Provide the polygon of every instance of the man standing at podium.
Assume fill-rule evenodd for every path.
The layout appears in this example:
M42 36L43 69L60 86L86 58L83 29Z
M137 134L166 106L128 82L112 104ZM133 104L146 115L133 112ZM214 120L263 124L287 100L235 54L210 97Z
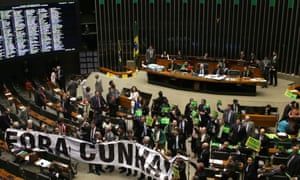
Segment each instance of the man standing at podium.
M146 64L152 64L156 62L155 55L155 49L153 49L152 45L150 45L146 52Z

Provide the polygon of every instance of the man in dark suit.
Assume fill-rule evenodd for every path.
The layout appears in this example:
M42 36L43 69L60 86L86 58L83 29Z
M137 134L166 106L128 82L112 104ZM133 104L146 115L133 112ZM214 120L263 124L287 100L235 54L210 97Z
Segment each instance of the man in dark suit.
M254 159L252 157L248 157L247 162L244 168L244 180L257 180L257 176L258 162Z
M7 131L5 130L11 127L13 122L12 121L11 116L10 118L10 113L11 113L9 108L5 109L7 110L1 115L0 129L1 128L3 132Z
M59 66L57 66L57 81L60 88L65 91L65 78L63 69Z
M201 152L198 160L196 161L201 162L204 164L204 167L209 167L209 157L210 159L209 144L206 142L202 144L201 148Z
M241 77L244 78L253 78L253 72L247 67L249 66L244 66L243 70L241 74Z
M236 117L235 113L233 112L231 104L228 104L226 108L227 109L222 109L218 106L220 105L217 105L217 110L222 113L223 113L223 119L225 123L225 125L229 126L230 127L235 123Z
M214 69L212 74L219 75L224 75L224 71L221 66L220 64L217 64L215 69Z
M96 120L96 126L99 128L103 128L101 127L102 125L102 120L101 118L102 112L106 105L106 103L102 95L100 95L99 91L96 91L94 96L91 99L91 108L93 109L95 118Z
M279 59L277 53L278 52L273 51L272 56L271 62L270 75L270 81L269 85L272 85L277 86L277 68ZM273 81L274 79L274 83L273 85Z
M170 71L174 71L178 69L178 65L176 64L174 60L170 60L170 63L168 65L168 69L166 70Z
M259 133L257 137L255 138L258 139L261 143L261 148L259 152L259 155L267 156L269 155L268 150L268 149L270 146L270 140L265 134L265 129L263 128L261 128Z
M170 139L168 143L170 144L169 147L170 147L172 152L172 156L175 156L176 155L178 151L184 151L184 152L186 151L186 147L185 140L186 140L183 136L179 134L179 131L176 127L173 131L173 134L172 134Z
M235 113L240 114L241 113L241 109L240 105L238 101L238 99L233 99L232 109Z
M71 105L69 95L68 97L65 93L62 98L61 105L61 111L63 114L64 118L71 119L72 106Z
M210 106L211 105L207 104L206 99L202 98L200 103L198 107L198 111L201 118L200 125L202 127L206 127L209 119L211 118L209 116L211 112Z
M198 69L196 73L199 75L197 76L203 76L208 74L208 71L205 67L203 63L199 64L199 65Z
M94 144L96 144L96 132L100 132L100 129L96 127L96 123L95 121L91 121L91 123L89 125L85 126L82 127L85 132L87 132L83 138L85 140L90 142ZM102 175L101 174L100 172L104 172L104 170L103 170L101 165L91 164L89 164L89 173L94 173L94 172L98 175ZM93 168L93 166L95 166L95 171Z
M299 148L296 146L294 146L292 150L292 153L287 163L287 173L292 177L296 177L300 175L300 155L298 154Z
M156 55L155 48L154 50L151 44L148 49L146 51L146 64L151 64L155 63L156 59L155 58L155 53Z
M242 124L240 119L237 119L235 124L233 125L232 126L230 132L231 130L231 144L233 145L237 145L239 143L243 143L247 137L246 129Z

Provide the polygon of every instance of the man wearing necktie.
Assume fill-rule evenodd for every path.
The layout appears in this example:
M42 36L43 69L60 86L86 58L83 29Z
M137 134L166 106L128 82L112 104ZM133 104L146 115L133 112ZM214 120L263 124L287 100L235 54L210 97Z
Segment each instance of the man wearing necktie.
M246 167L245 165L244 174L244 180L257 180L257 173L258 165L258 161L253 159L252 157L248 157Z
M99 91L96 90L94 95L91 100L91 108L93 109L96 123L96 126L99 128L101 128L102 124L102 117L101 119L102 114L102 110L106 105L106 103L102 95L100 95Z
M299 147L295 146L294 146L292 150L292 153L287 163L287 173L292 177L296 177L300 175L300 156L298 152L299 152Z

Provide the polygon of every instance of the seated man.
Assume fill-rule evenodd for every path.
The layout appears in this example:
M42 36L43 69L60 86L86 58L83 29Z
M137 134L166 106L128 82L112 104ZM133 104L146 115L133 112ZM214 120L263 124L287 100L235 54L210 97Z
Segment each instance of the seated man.
M208 74L208 71L205 67L203 63L201 63L200 65L199 63L198 70L197 68L196 72L198 75L199 76L203 76Z
M219 75L224 75L224 71L221 66L222 65L218 64L216 66L216 70L215 68L212 74Z
M241 74L241 77L244 78L253 78L253 72L247 67L249 66L244 66L243 70Z
M173 61L175 60L170 60L170 63L168 65L168 71L174 71L178 69L178 65Z

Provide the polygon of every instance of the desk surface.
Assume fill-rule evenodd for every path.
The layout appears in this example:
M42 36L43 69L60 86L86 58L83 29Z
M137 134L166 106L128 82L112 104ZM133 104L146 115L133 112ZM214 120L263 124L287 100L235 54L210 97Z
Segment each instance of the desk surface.
M199 81L212 82L219 83L219 82L231 84L238 84L236 83L243 84L250 84L259 85L266 82L266 80L262 78L243 78L237 77L239 78L235 78L228 76L218 76L220 77L211 74L204 76L195 76L190 73L183 72L177 71L164 71L158 72L150 70L146 70L148 73L161 75L162 76L172 77L174 78L190 80Z
M256 86L261 84L266 83L266 80L262 78L241 78L239 77L235 78L228 76L222 76L210 75L199 77L200 76L195 76L191 73L176 71L162 71L160 72L147 69L148 81L150 83L165 86L172 88L180 89L185 90L197 91L209 93L223 94L236 95L241 95L256 96Z

